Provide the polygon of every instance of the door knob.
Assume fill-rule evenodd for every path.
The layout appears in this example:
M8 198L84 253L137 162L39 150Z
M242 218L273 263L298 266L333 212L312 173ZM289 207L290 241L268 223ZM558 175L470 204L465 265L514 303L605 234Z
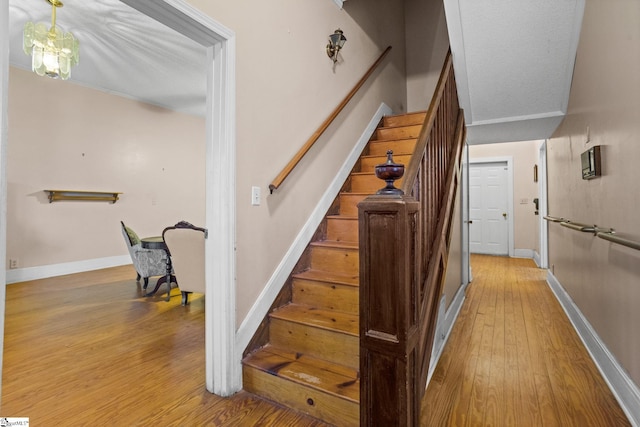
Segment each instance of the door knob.
M507 217L507 213L504 213L503 211L502 215L506 220Z

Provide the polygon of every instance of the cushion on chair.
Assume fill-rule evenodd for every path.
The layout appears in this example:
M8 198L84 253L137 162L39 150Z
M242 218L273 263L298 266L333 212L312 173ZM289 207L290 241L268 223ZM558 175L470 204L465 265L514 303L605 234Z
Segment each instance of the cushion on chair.
M129 239L131 246L135 246L135 245L140 243L140 239L138 235L131 229L123 224L125 230L129 238Z

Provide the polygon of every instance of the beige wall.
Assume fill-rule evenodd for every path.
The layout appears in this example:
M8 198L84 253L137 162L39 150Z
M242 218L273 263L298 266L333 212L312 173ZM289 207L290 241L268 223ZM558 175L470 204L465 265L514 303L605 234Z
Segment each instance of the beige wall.
M237 322L241 322L262 291L343 162L381 102L387 103L394 111L402 112L406 103L404 26L403 6L392 0L378 0L366 2L348 1L342 11L330 0L312 1L277 0L265 2L251 2L250 12L245 2L190 0L191 4L235 32L237 47L236 79L237 100ZM267 186L389 44L394 48L382 66L369 81L283 185L271 196ZM325 53L326 38L337 28L342 28L347 41L335 67ZM251 186L261 186L263 197L262 206L250 206Z
M533 179L533 167L538 163L540 146L543 141L524 141L518 142L476 145L469 145L469 151L470 163L475 159L508 156L513 156L513 166L514 186L513 191L514 227L514 249L534 250L540 254L538 237L539 231L539 216L535 215L535 207L532 200L539 196L538 184Z
M342 11L332 1L302 2L283 0L251 3L251 14L242 2L188 0L191 4L235 32L237 50L236 73L237 165L237 322L242 322L379 105L383 101L399 114L407 110L404 9L395 1L346 2ZM125 254L116 221L123 219L143 235L158 234L164 226L183 218L200 223L203 217L204 172L203 155L204 127L201 119L169 112L74 86L70 83L37 78L29 73L13 69L11 78L10 113L10 207L8 240L17 246L7 256L20 258L21 266L41 265ZM269 196L268 184L389 44L393 46L391 54L279 190ZM123 199L114 205L63 203L48 205L41 190L51 187L124 191ZM347 42L335 67L325 53L326 38L337 28L343 29ZM263 194L261 206L250 206L251 186L260 186ZM36 102L44 85L53 93L47 102ZM34 132L33 117L46 117L37 124L51 141L43 142L44 134ZM441 47L446 28L438 27L433 44ZM17 142L25 138L39 144L34 148ZM439 73L444 53L434 63ZM86 236L91 236L92 243L84 248ZM438 25L442 25L443 13L439 12ZM186 178L194 185L183 186Z
M549 214L577 221L616 229L621 236L640 241L638 210L640 206L640 192L636 183L640 180L640 119L640 3L633 1L615 1L594 0L587 1L567 116L548 144ZM636 384L640 384L640 334L636 331L640 321L640 252L558 226L549 224L550 265L556 277L617 359L629 373ZM595 145L602 145L603 177L588 181L581 180L580 153ZM590 130L590 143L586 142L587 126Z
M65 82L39 77L32 72L11 68L9 88L7 246L7 257L18 259L19 268L41 266L128 254L121 234L119 221L122 220L143 236L160 234L165 227L183 219L200 224L204 222L204 155L205 131L203 119L173 112ZM124 192L116 204L101 202L61 202L49 203L44 189L115 191Z
M431 100L449 45L448 33L444 11L444 4L442 0L405 0L405 16L407 89L407 111L418 111L427 109Z

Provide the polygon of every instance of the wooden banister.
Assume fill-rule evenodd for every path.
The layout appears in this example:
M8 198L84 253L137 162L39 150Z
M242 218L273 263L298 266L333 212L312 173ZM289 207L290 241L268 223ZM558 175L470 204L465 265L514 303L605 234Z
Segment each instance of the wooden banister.
M342 101L332 112L312 135L271 183L269 187L271 193L278 188L319 138L335 119L384 59L392 48L390 45L385 50L379 57Z
M359 204L360 332L360 426L394 425L417 427L420 423L420 403L425 391L441 293L445 281L456 197L460 177L462 148L466 137L463 114L459 107L451 58L448 54L418 141L404 177L402 188L404 194L375 195L367 197Z

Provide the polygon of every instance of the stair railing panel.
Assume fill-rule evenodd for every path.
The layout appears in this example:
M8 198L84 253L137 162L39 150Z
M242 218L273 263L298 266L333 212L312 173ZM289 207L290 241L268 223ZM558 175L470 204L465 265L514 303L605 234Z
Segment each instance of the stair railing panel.
M465 136L464 119L459 107L450 52L447 57L413 155L406 168L402 188L404 195L377 195L366 198L359 206L360 272L360 371L361 381L360 404L362 426L380 425L419 426L420 402L425 390L432 346L434 339L438 305L446 272L453 214L459 178L462 149Z

